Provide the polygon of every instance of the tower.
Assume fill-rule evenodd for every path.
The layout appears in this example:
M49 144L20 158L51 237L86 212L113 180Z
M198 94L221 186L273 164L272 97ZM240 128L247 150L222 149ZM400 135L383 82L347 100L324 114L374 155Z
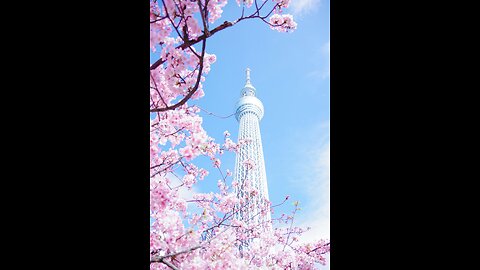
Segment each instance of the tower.
M237 182L237 186L235 190L238 198L247 198L249 204L238 209L237 218L249 224L256 223L262 223L267 220L271 219L269 208L269 200L267 182L260 129L259 123L264 114L264 108L262 103L256 96L256 90L250 81L250 69L246 68L246 82L241 92L241 96L236 105L236 111L235 115L239 125L238 141L247 141L241 146L236 155L235 172L234 178ZM258 194L253 195L248 192L248 184L258 190ZM259 212L261 208L265 209L268 205L268 210L264 215ZM271 224L267 223L265 228L269 228Z

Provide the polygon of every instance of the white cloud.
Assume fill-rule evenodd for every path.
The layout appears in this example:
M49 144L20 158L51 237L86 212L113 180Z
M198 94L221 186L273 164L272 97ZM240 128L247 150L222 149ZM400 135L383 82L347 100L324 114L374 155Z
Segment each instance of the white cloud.
M327 59L326 75L326 77L329 77L330 75L330 39L322 48L324 55L326 55Z
M178 194L179 198L186 200L192 200L195 193L198 193L197 189L193 185L191 189L189 189L183 186L180 186L184 183L180 180L182 176L179 176L176 174L170 172L168 173L167 173L165 177L170 180L169 181L169 187L173 189L178 188ZM156 176L155 179L158 179L158 176Z
M327 54L329 55L330 53L330 41L329 41L322 46L322 51Z
M310 230L302 234L299 240L304 243L310 242L314 242L321 239L330 239L330 143L329 140L318 149L317 150L317 155L312 168L314 175L307 181L306 186L308 190L307 196L309 197L310 201L297 225L298 226L303 228L310 227ZM330 257L328 253L326 256L327 262L327 266L317 265L318 269L330 269Z
M311 243L323 239L330 239L330 134L330 122L327 120L301 132L301 144L296 148L299 156L301 156L298 163L292 164L294 170L299 170L299 175L289 181L294 181L295 187L303 197L300 200L300 206L301 210L296 217L294 225L303 228L310 227L311 229L303 234L299 239L301 243ZM327 256L327 266L319 266L319 269L330 269L329 262L329 256Z
M308 73L307 72L307 77L312 78L322 79L323 80L329 77L330 73L329 67L323 70L314 70Z
M308 205L298 225L302 227L311 227L311 230L307 232L303 235L304 240L313 241L321 239L329 239L330 235L330 144L329 141L319 149L318 148L317 156L312 167L312 175L304 184L307 189L307 195L309 198Z
M316 11L321 5L321 0L292 0L290 4L290 8L292 9L292 13L295 15L301 15L306 14L310 12Z
M328 41L320 47L316 53L316 63L320 63L321 65L314 70L307 73L307 77L312 78L316 78L324 80L330 76L330 41Z
M185 187L180 187L179 190L179 198L186 200L192 200L194 194L198 193L198 190L194 187L196 186L192 186L191 190ZM183 182L179 179L180 176L177 177L177 176L171 173L169 173L168 172L167 177L171 182L170 186L173 188L176 187L180 186Z

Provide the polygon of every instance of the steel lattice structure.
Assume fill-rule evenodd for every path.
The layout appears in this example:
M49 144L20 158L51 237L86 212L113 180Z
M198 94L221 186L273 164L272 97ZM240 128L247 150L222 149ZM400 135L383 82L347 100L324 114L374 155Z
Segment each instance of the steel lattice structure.
M259 212L263 205L269 205L269 199L264 157L259 123L264 114L264 108L262 102L255 96L256 90L250 81L250 69L246 68L246 83L241 92L241 96L236 105L236 118L239 123L239 129L238 138L239 142L243 140L248 142L241 146L236 155L235 172L234 178L238 184L236 191L237 197L248 198L249 202L247 206L239 208L236 217L241 220L249 224L256 223L263 223L271 218L269 208L266 216L262 216ZM248 183L258 190L258 195L252 196L246 192L244 187ZM253 161L253 168L249 168L244 162ZM270 228L271 224L267 222L265 228Z

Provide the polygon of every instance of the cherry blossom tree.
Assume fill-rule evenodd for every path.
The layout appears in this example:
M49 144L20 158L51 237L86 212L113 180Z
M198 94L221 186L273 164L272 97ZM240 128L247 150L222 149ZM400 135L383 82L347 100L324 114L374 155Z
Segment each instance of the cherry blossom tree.
M213 35L246 20L260 20L275 31L286 32L295 30L297 25L290 14L282 14L282 10L288 7L290 0L237 0L240 15L237 19L224 22L213 27L220 17L228 0L150 0L150 50L160 56L150 67L150 110L151 114L150 159L150 209L151 215L150 250L150 269L245 269L261 267L271 269L312 269L317 264L326 264L324 254L330 251L330 242L323 240L308 244L300 243L298 236L306 230L292 225L298 209L298 203L294 203L294 209L290 215L283 214L276 218L267 219L267 213L289 200L288 196L280 203L273 205L269 202L259 209L254 208L251 202L258 193L250 184L249 178L241 182L244 195L240 197L234 192L240 182L231 181L232 172L222 169L220 157L225 151L235 152L249 141L232 142L228 130L224 134L223 143L217 143L203 130L199 107L187 105L187 101L202 98L205 93L202 84L217 56L206 52L207 39ZM198 182L207 178L209 171L194 164L195 158L205 156L211 159L213 168L221 175L216 192L194 194L190 200L181 196L182 190L191 190ZM247 210L256 212L256 221L238 218L240 212ZM244 165L248 171L256 165L247 160ZM187 211L187 207L194 207L199 211Z

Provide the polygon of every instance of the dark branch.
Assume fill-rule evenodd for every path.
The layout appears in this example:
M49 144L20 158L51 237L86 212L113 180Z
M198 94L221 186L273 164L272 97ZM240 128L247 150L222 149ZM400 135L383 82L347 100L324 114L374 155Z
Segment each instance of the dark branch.
M176 47L177 49L179 48L183 50L199 42L204 40L209 37L205 34L204 34L192 40L190 40ZM224 23L218 26L209 32L211 36L217 32L234 25L234 23L227 21L224 22ZM161 58L151 65L150 70L154 70L155 69L166 61Z
M197 79L195 85L182 100L175 104L174 105L150 110L150 112L160 112L169 110L173 110L185 104L193 95L198 89L202 74L205 53L206 43L206 39L203 39L202 46L202 52L200 60L198 74Z
M164 259L167 258L175 256L193 251L201 247L202 246L198 245L188 249L181 251L165 255L161 256L156 256L150 259L150 263L161 262L165 263Z

